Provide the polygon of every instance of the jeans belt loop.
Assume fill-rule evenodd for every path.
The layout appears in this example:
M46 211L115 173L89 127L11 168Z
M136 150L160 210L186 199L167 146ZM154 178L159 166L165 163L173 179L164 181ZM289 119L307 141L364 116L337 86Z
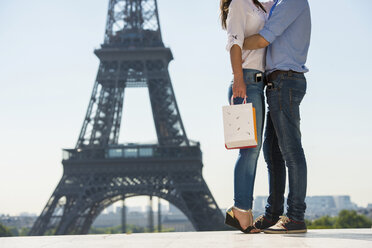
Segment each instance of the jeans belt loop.
M275 71L271 72L270 74L268 74L267 78L267 82L273 82L277 77L279 73L279 71Z

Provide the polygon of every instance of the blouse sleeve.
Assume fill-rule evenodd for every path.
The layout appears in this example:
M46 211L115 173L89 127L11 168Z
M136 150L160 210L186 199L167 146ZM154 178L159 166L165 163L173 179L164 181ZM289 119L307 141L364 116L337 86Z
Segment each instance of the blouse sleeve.
M229 53L232 47L232 46L236 44L240 46L241 50L243 48L244 38L244 34L246 22L247 14L244 9L244 0L232 0L231 4L230 2L229 10L226 22L228 40L226 48L226 49Z

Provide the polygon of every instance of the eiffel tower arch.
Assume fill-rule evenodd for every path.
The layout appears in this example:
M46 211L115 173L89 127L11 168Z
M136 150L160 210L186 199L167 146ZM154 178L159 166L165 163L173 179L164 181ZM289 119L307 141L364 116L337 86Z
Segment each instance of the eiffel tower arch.
M30 235L59 234L86 234L94 220L107 206L119 200L137 196L155 196L168 201L180 209L188 218L197 231L216 230L224 230L223 216L202 175L202 154L199 143L188 139L181 118L169 75L168 64L173 58L171 50L163 45L159 21L157 0L109 0L107 20L104 42L95 52L100 61L97 76L78 140L74 149L64 149L63 160L64 173L54 192L30 231ZM148 87L158 143L154 144L119 144L118 140L122 117L124 94L126 87Z

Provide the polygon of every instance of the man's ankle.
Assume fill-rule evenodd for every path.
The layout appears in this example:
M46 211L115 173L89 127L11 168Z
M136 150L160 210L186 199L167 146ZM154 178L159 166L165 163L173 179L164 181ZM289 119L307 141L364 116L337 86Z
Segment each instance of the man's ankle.
M278 215L273 215L265 213L264 218L265 218L269 221L276 223L280 218L280 216Z
M286 216L292 221L296 223L303 223L306 221L304 219L296 218L292 216L288 215Z

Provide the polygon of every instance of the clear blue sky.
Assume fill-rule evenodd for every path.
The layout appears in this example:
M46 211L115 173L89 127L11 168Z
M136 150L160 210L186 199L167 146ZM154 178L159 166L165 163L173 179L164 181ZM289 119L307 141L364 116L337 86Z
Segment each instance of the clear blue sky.
M0 5L0 119L1 127L0 150L0 213L16 214L24 211L40 213L62 176L61 149L74 147L81 127L95 78L99 62L92 50L102 44L108 4L108 0L52 1L1 0ZM310 0L313 22L312 38L308 61L308 91L302 106L302 122L303 142L308 161L308 195L351 195L353 201L360 205L372 203L372 173L371 140L372 112L369 101L372 89L371 69L372 19L370 12L372 5L371 0L330 0L324 1ZM233 203L233 167L238 153L224 149L221 106L227 105L227 88L232 78L228 53L224 50L226 42L225 32L219 27L218 12L218 0L188 1L158 0L164 43L171 48L175 59L169 68L176 96L188 137L201 142L204 158L204 176L220 207L227 207ZM127 89L124 102L124 114L120 141L147 141L156 139L147 89ZM256 178L255 195L268 195L266 166L261 155Z

